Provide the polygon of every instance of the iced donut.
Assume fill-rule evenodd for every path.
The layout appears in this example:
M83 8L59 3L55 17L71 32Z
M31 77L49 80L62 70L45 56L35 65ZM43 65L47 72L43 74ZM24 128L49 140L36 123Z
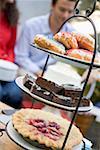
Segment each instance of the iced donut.
M72 33L64 32L60 32L56 34L55 33L54 38L55 40L61 43L68 49L74 48L78 48L78 44L76 38L75 37L70 34Z
M71 49L67 51L66 54L66 55L76 58L83 60L90 61L92 58L93 53L87 50L81 49Z
M79 33L73 32L72 34L77 40L79 47L79 48L86 49L90 51L93 51L94 49L94 39L89 35L84 35Z
M76 58L82 60L84 60L90 62L91 61L93 56L93 52L87 50L81 49L72 49L68 50L65 54L65 55ZM96 63L100 63L100 58L97 54L94 61Z
M65 54L65 47L61 44L51 39L49 39L43 35L37 34L39 35L36 35L34 39L34 43L38 45L40 47L53 51L61 54Z

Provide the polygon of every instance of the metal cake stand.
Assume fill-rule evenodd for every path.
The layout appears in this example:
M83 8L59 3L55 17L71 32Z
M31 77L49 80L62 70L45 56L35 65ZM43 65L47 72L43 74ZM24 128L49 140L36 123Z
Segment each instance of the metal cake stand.
M74 11L75 9L75 11L74 15L66 20L61 26L57 32L58 33L64 25L65 23L72 19L79 17L79 18L83 18L89 21L91 24L93 28L94 32L94 40L95 38L94 49L93 56L90 64L89 67L88 73L83 87L81 94L79 98L79 100L77 106L75 110L71 121L70 124L68 131L67 131L65 139L62 146L61 150L64 150L64 148L67 142L68 137L70 132L75 119L78 112L78 109L80 105L81 101L82 98L87 84L91 71L92 71L95 57L97 48L97 36L96 29L94 23L89 17L94 11L95 9L96 4L96 0L93 1L93 6L91 10L89 8L85 11L85 15L80 15L80 11L77 7L80 0L77 0L75 7ZM50 55L48 55L44 66L43 71L41 76L43 76L47 66Z
M83 87L80 95L78 103L72 117L69 128L67 132L63 143L62 146L61 150L64 150L65 146L67 143L68 137L70 132L75 119L78 112L78 109L80 105L82 98L84 94L85 89L87 85L88 80L91 72L93 68L95 56L96 55L97 43L97 35L95 26L93 22L89 17L94 11L95 9L96 4L96 0L93 1L93 6L91 10L89 9L88 8L85 12L85 13L84 17L83 15L80 15L80 11L77 7L78 4L80 0L77 0L75 7L74 11L75 9L75 11L74 15L65 21L57 32L58 33L64 25L64 24L70 20L78 17L83 18L89 21L91 24L93 28L94 32L94 40L95 38L94 49L93 56L90 64L89 67L88 73ZM43 76L47 66L50 55L48 54L43 70L41 77L42 76ZM1 137L3 133L3 131L4 131L6 130L0 129ZM55 104L54 106L52 104L52 107L54 107L56 108ZM85 148L83 149L85 150ZM32 47L32 44L31 45Z

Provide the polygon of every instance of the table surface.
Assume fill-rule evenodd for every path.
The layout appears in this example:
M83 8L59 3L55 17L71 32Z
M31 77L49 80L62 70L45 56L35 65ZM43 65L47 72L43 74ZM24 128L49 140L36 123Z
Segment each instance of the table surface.
M2 132L4 133L2 137L0 137L0 150L22 150L22 148L21 148L14 143L14 142L10 140L6 133ZM1 101L0 104L0 113L1 115L1 110L4 109L9 109L12 107L7 106L9 105L3 104ZM4 128L6 126L0 122L0 128Z

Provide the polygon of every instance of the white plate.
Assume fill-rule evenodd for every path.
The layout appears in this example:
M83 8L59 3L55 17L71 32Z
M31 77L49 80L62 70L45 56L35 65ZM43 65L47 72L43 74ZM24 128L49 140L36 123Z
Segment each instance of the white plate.
M4 60L0 59L0 80L3 81L14 81L15 77L16 79L17 74L18 66L15 64L6 60Z
M71 57L61 54L51 51L47 49L42 48L34 44L31 44L31 46L32 46L43 51L48 53L49 54L54 58L59 61L72 65L77 67L84 68L85 69L89 67L90 63L90 62L85 61L75 58ZM100 64L96 63L93 65L93 68L100 68Z
M18 133L13 127L12 122L13 121L9 121L6 127L6 129L7 135L8 135L10 139L23 148L27 150L42 150L40 149L35 147L23 139L21 135L19 134Z
M55 103L40 97L36 95L31 93L23 84L23 80L24 76L19 76L21 77L16 78L16 80L15 80L17 85L24 91L30 95L37 100L47 104L51 106L54 106L58 108L67 110L72 111L73 111L77 108L75 107L69 107L59 104ZM90 111L93 107L92 101L91 103L90 101L90 106L84 107L80 107L79 106L78 111L83 112Z
M42 150L39 148L37 148L32 145L23 139L23 137L13 128L12 121L8 122L8 123L6 127L6 129L7 135L8 135L10 139L23 148L27 150ZM72 150L81 150L83 146L83 142L80 142L82 143L78 145L73 148Z

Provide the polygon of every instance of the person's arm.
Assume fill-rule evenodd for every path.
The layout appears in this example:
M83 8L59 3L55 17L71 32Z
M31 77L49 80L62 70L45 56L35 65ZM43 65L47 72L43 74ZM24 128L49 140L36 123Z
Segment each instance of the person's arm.
M92 84L93 82L98 81L100 82L100 69L93 69L91 72L88 82L88 84ZM88 73L88 70L86 70L82 76L82 82L85 81L86 78Z
M31 41L30 37L31 39L30 30L30 29L26 23L22 31L19 39L17 43L16 42L15 53L15 60L18 65L27 70L30 72L35 73L40 71L40 68L33 62L32 61L29 55L30 55L29 53L31 46L30 47ZM35 34L36 33L34 33L33 38Z

